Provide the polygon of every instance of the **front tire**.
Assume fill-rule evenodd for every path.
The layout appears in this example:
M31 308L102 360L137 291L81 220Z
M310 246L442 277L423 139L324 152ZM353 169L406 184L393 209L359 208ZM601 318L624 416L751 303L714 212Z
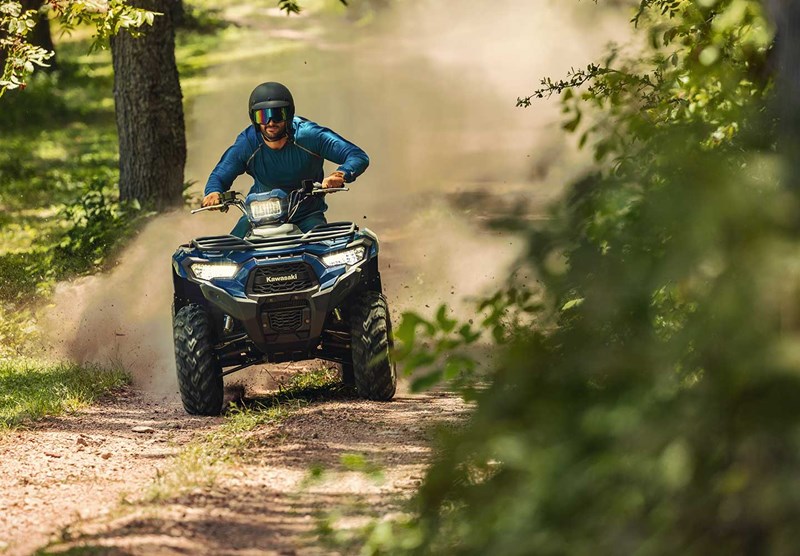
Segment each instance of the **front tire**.
M188 414L214 416L221 414L223 402L223 381L221 369L213 351L213 329L207 312L200 305L190 304L179 309L173 319L173 324L177 377L183 405Z
M396 392L396 372L395 365L391 358L392 339L391 334L391 323L385 296L373 291L366 291L356 295L352 302L350 319L351 325L351 338L354 382L359 396L367 399L379 401L390 401Z

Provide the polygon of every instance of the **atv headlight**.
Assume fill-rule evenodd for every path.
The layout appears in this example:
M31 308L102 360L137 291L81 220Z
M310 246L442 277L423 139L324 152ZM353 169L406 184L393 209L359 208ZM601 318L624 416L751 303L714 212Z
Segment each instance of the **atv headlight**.
M255 222L259 223L274 220L281 216L283 209L281 200L277 198L273 198L263 201L254 201L249 204L249 208L251 219Z
M237 264L229 263L193 263L191 266L192 273L200 280L211 280L217 278L232 278L237 272L239 267Z
M322 261L325 266L330 267L344 265L353 265L364 259L366 252L365 246L360 246L354 248L329 254L322 257Z

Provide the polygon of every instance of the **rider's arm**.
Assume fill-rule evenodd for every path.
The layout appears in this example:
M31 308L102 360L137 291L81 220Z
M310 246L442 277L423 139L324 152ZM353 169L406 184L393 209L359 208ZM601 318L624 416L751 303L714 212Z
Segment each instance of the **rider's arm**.
M207 197L210 193L222 193L230 189L235 179L240 175L246 172L247 168L247 163L254 151L252 138L248 137L249 129L241 133L237 138L233 145L227 149L214 169L211 173L206 184L204 193Z
M310 149L324 158L338 164L337 171L343 172L345 182L349 183L353 181L366 170L369 164L369 157L363 150L331 130L310 121L305 121L301 139L304 145L308 142Z

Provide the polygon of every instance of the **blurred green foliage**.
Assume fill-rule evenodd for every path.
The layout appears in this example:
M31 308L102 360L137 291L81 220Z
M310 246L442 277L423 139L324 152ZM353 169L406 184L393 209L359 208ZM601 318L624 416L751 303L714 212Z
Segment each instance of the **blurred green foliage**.
M552 219L541 227L527 229L528 251L519 264L534 269L544 288L535 294L518 296L516 283L484 303L482 315L492 315L492 299L502 315L530 315L529 327L513 316L503 331L504 317L480 323L481 341L492 341L499 358L490 368L483 388L467 390L479 404L467 427L449 440L421 486L415 518L367 538L364 551L464 554L795 554L800 537L794 524L800 519L800 412L797 402L800 391L800 243L797 236L798 198L783 186L772 105L771 45L774 37L760 3L749 0L643 0L633 22L650 39L645 54L627 58L615 47L605 61L571 73L563 81L543 80L543 88L519 102L562 93L566 130L580 135L580 143L594 150L597 170L576 184L552 210ZM412 366L429 365L446 378L447 362L463 355L467 339L439 343L464 325L446 320L442 309L432 320L408 314L398 328L400 358ZM475 359L461 370L474 375Z

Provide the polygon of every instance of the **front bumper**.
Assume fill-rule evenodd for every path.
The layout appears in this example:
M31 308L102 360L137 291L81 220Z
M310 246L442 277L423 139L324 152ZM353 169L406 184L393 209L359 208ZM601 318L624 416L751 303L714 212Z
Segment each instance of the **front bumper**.
M279 361L308 358L318 346L327 317L333 309L342 304L349 295L369 282L370 260L366 259L350 267L333 281L298 292L258 295L250 293L245 297L233 296L220 286L207 282L199 283L199 289L214 314L218 312L234 318L256 347L267 356L270 361Z

